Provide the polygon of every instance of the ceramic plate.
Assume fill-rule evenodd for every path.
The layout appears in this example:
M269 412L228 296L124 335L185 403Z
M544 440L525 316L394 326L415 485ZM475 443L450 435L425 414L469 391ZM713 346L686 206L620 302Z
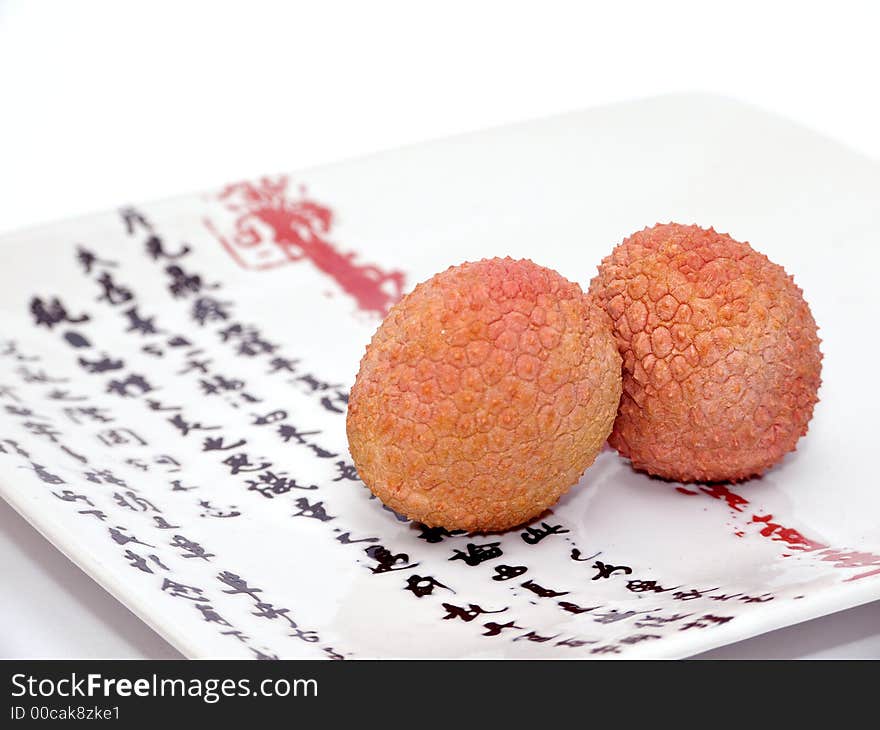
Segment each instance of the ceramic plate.
M681 657L880 597L880 494L874 477L876 397L871 368L877 357L875 272L880 264L880 165L778 118L726 100L703 97L669 97L584 112L400 150L310 171L231 184L201 195L136 206L4 237L0 295L0 493L58 548L188 657ZM501 534L453 534L411 523L383 507L359 481L346 448L346 398L365 346L389 306L417 282L453 264L489 256L528 257L586 286L602 256L631 231L668 220L713 226L753 245L796 276L820 326L825 358L820 403L800 448L762 478L737 486L685 486L649 479L607 450L559 504L529 525Z

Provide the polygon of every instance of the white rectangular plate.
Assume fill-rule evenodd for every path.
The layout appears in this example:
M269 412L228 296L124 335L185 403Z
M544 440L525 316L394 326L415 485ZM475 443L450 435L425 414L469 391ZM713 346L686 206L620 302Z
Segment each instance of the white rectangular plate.
M874 281L880 260L880 166L792 124L726 100L688 95L615 106L409 148L320 169L233 185L210 192L84 218L4 237L0 283L0 494L91 576L189 657L681 657L880 597L880 494L874 474L878 300ZM712 226L751 243L796 276L820 325L825 357L820 405L798 450L764 477L736 487L675 485L638 475L608 450L554 509L525 528L494 535L450 535L409 523L381 506L356 478L345 443L345 399L366 343L398 293L452 264L494 255L530 258L586 286L601 258L628 233L668 220Z

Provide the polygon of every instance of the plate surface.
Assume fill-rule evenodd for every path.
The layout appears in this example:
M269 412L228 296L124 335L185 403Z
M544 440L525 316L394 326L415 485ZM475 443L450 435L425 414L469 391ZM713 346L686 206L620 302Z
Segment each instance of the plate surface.
M780 119L720 98L685 96L635 102L418 146L306 172L230 185L207 194L132 207L4 237L0 307L0 493L63 552L185 654L194 657L681 657L880 597L880 493L872 464L878 398L869 373L879 351L874 330L880 311L872 285L880 257L880 165ZM752 244L795 275L820 326L825 358L820 403L800 448L764 477L736 487L679 485L648 479L608 450L549 514L504 535L453 535L411 524L372 499L352 468L344 431L346 397L364 347L390 304L417 282L452 264L494 255L530 258L586 286L602 256L631 231L669 219L711 226Z

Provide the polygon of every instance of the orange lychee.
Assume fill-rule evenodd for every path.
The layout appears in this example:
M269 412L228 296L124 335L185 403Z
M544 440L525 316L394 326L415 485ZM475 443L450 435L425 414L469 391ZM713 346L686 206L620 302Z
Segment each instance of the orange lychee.
M543 512L576 482L594 460L611 430L621 391L620 362L607 316L571 281L528 260L493 259L454 266L422 283L393 308L368 345L349 399L347 431L351 453L361 479L389 507L427 525L472 531L500 530L516 526Z
M623 397L609 442L639 470L677 481L737 481L761 474L784 456L807 431L820 386L821 356L816 325L801 291L783 269L746 244L710 229L668 223L645 229L622 241L602 263L589 289L611 317L617 344L623 359Z

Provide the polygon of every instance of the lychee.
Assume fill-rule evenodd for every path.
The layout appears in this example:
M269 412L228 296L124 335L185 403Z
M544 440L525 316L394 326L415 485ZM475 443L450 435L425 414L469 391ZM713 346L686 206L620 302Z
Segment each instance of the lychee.
M617 344L623 359L623 397L609 442L639 470L677 481L736 481L759 475L785 456L808 429L820 384L821 356L816 324L799 288L785 271L762 254L722 233L693 226L667 224L645 229L622 241L601 264L590 290L611 317Z
M493 259L454 266L422 283L393 308L368 345L350 395L347 430L351 453L362 481L389 507L427 525L472 531L501 530L519 525L542 513L576 482L593 461L610 433L621 393L621 363L606 315L571 281L528 260Z

